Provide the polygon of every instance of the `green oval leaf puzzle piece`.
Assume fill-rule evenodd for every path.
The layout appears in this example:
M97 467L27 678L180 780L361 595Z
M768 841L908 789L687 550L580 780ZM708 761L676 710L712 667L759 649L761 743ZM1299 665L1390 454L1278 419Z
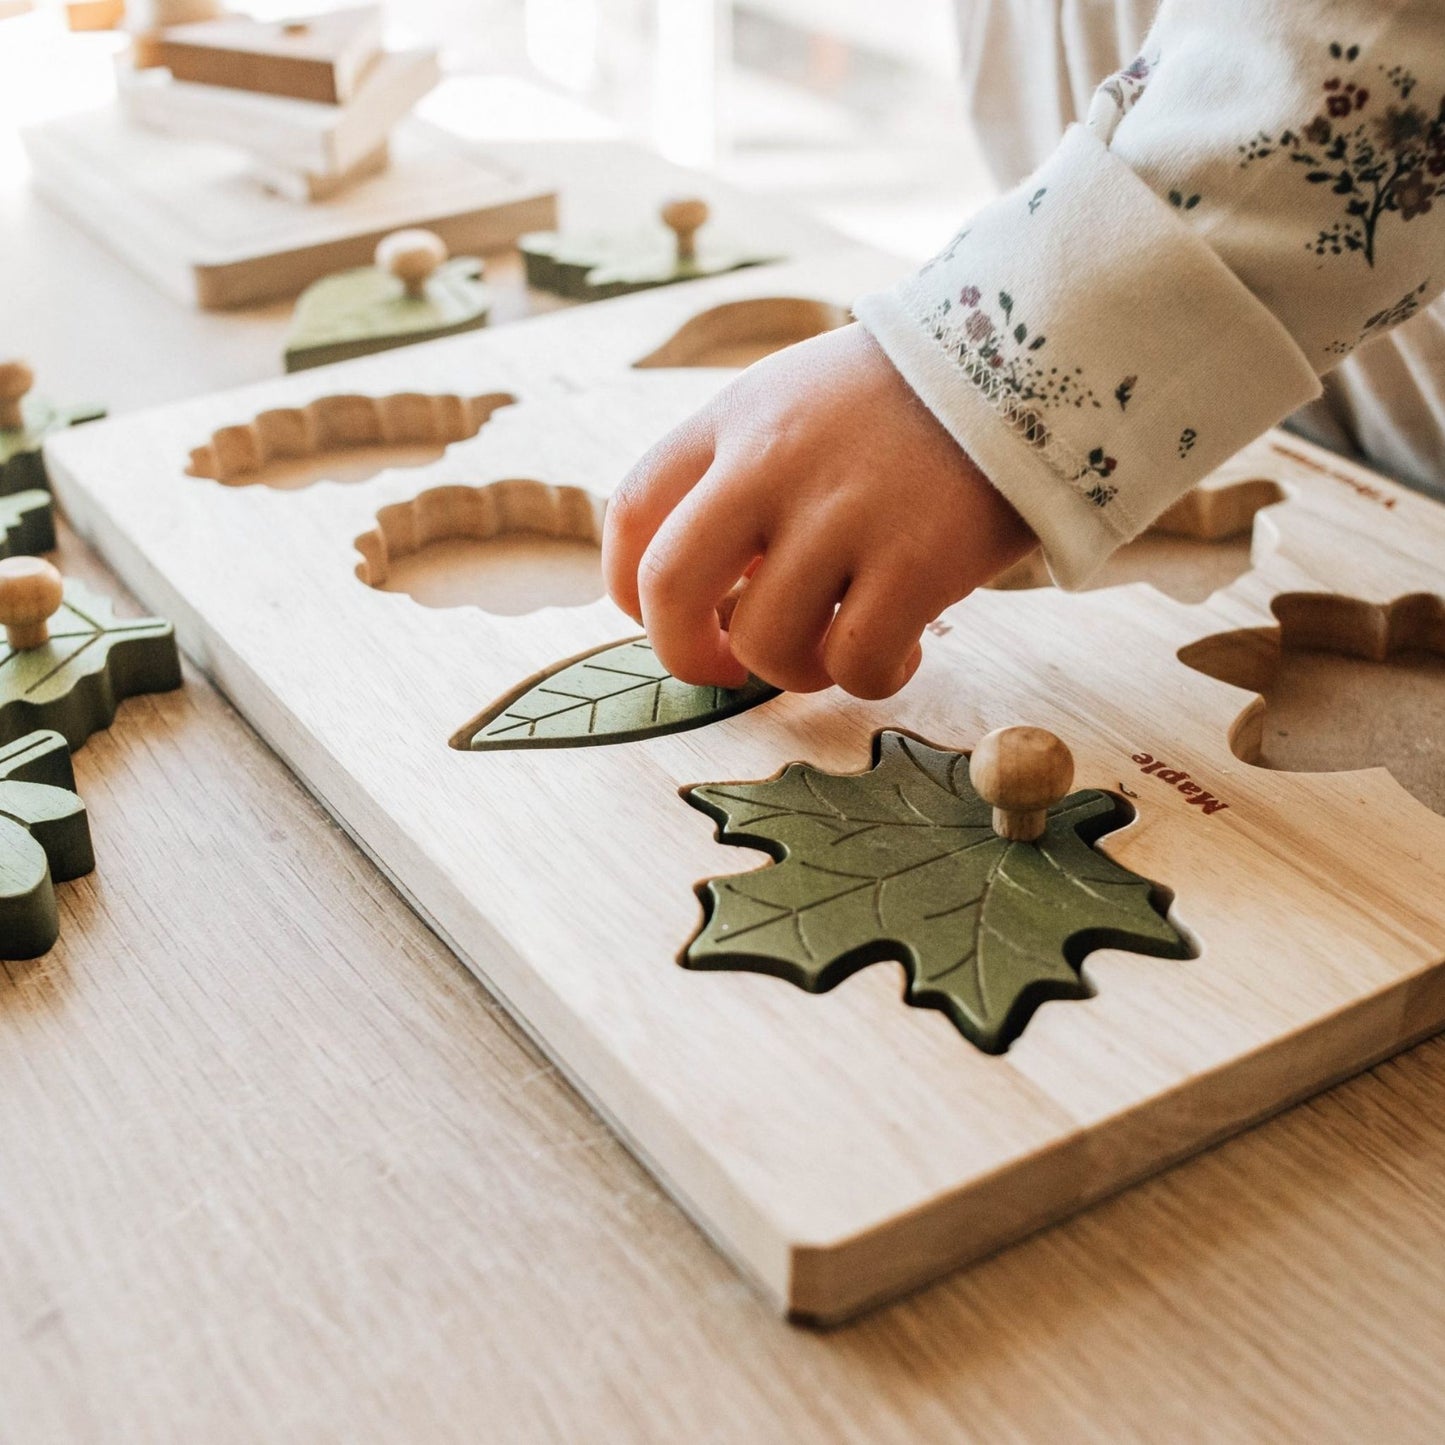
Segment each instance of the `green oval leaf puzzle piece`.
M33 958L47 951L58 937L59 925L53 883L78 877L92 870L94 860L86 810L76 793L69 748L65 738L53 731L36 731L0 749L0 959L15 960Z
M171 624L155 618L117 619L108 603L73 580L66 580L63 606L49 622L50 641L36 648L17 651L0 640L0 746L38 728L52 728L63 735L74 750L94 732L111 725L119 702L137 694L172 690L181 684L179 656Z
M15 555L37 555L55 548L56 542L52 502L48 493L37 488L8 495L0 495L0 559Z
M632 741L694 728L740 713L776 696L778 690L755 678L737 690L684 684L667 672L643 638L608 645L561 664L515 689L470 722L452 740L452 746L468 751L593 745Z
M411 298L397 277L378 267L361 267L326 277L307 288L299 297L285 351L285 370L292 372L414 343L459 334L485 325L491 305L491 291L481 282L482 263L475 258L457 257L442 264L426 281L424 297Z
M880 960L899 960L908 972L907 1002L943 1011L967 1038L989 1054L1006 1050L1040 1002L1089 996L1078 967L1090 950L1110 946L1178 960L1192 955L1190 945L1159 911L1153 884L1096 852L1089 844L1121 824L1115 800L1098 790L1075 793L1050 810L1047 831L1037 843L1008 842L993 833L990 807L971 789L966 754L936 749L902 733L881 732L870 772L835 776L795 762L769 782L693 786L683 796L719 823L718 841L762 849L778 861L755 871L706 881L698 889L706 921L681 958L689 968L755 971L781 977L811 992L826 991L860 968Z

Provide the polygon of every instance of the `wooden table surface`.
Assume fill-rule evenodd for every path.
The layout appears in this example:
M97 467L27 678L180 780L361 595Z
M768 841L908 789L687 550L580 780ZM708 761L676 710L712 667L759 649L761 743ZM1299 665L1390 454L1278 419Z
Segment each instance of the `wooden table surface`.
M437 1441L896 1442L975 1440L1434 1440L1445 1399L1445 1043L1434 1041L920 1295L825 1335L776 1320L210 685L190 669L182 692L132 701L75 759L97 842L97 872L61 889L63 940L46 958L0 972L0 1443ZM8 282L0 303L0 350L29 354L51 395L95 394L125 407L274 373L286 310L204 317L175 306L30 197L8 152L0 153L0 224ZM119 589L100 561L67 536L59 562L112 592Z

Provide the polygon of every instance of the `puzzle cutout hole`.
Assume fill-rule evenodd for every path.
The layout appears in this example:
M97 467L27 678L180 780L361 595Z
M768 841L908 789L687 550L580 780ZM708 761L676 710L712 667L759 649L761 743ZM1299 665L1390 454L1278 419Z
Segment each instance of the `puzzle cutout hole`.
M691 318L664 345L633 363L635 368L743 368L781 349L849 323L849 311L835 304L802 298L775 297L750 299L718 305Z
M1142 536L1118 549L1085 590L1144 582L1176 600L1191 604L1200 602L1251 570L1254 517L1263 509L1286 501L1286 490L1270 480L1248 480L1220 490L1195 490L1185 495ZM988 585L999 590L1024 590L1053 585L1041 555L1034 552Z
M491 393L475 397L402 393L381 397L354 395L324 396L300 408L284 408L261 412L252 421L219 428L206 443L192 450L186 474L231 486L264 485L279 490L299 490L320 481L361 482L387 469L420 467L437 461L451 444L474 437L497 410L516 401L509 393Z
M1420 593L1383 606L1327 594L1284 594L1272 604L1280 626L1215 635L1180 651L1180 661L1207 675L1254 692L1260 697L1237 720L1230 741L1236 756L1258 766L1290 772L1332 772L1384 766L1407 791L1432 810L1445 816L1445 738L1437 722L1445 713L1445 601Z
M596 601L605 592L599 559L605 499L579 488L554 486L534 480L512 479L477 487L449 486L431 489L412 500L380 509L376 527L355 540L362 559L355 571L360 581L379 590L405 594L422 605L435 608L474 606L496 615L520 615L551 607L581 607Z

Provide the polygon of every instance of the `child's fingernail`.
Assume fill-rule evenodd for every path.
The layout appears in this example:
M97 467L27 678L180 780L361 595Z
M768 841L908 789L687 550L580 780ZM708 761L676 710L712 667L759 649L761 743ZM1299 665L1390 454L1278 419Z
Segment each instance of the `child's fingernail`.
M894 691L901 690L913 677L920 667L923 657L923 652L921 643L915 645L912 652L902 667Z

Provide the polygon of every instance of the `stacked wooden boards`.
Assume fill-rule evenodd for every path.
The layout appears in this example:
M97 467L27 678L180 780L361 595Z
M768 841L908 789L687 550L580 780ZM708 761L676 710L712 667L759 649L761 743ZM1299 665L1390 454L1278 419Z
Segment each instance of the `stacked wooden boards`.
M1283 621L1381 656L1404 636L1439 649L1445 512L1290 438L1261 443L1208 484L1214 492L1263 477L1287 495L1256 518L1254 569L1200 606L1183 606L1142 585L1071 596L1048 590L979 593L939 620L918 678L894 701L864 704L835 694L781 698L710 727L611 747L463 753L447 741L467 719L541 669L636 630L605 601L511 617L425 607L359 581L354 540L375 530L379 512L445 489L536 482L533 528L564 530L555 488L606 495L644 446L728 380L725 369L631 368L712 307L774 296L841 306L901 268L874 253L841 250L346 364L83 429L49 444L51 472L70 513L150 606L175 618L185 646L716 1240L794 1316L833 1321L1007 1242L1388 1054L1445 1023L1445 918L1438 907L1445 825L1380 772L1306 776L1268 772L1240 759L1259 714L1249 695L1180 662L1243 630L1265 648ZM1053 728L1075 751L1079 784L1132 796L1138 819L1099 844L1104 853L1174 893L1171 916L1200 950L1185 962L1097 950L1084 967L1096 997L1044 1006L1005 1055L982 1055L936 1013L903 1007L897 970L876 964L820 996L761 975L689 972L674 962L700 922L694 884L745 865L677 795L689 783L767 778L795 759L835 772L862 770L878 730L901 727L936 745L967 750L994 726L1023 720ZM470 393L515 397L436 461L291 492L188 475L190 452L226 437L232 482L264 480L255 434L316 445L314 418L372 417L350 435L408 443L463 378ZM402 397L388 408L335 398Z
M305 205L271 191L253 174L251 159L231 146L161 134L128 123L116 105L39 125L23 134L37 187L45 197L173 297L207 308L231 307L294 294L311 281L338 269L368 263L379 239L400 227L422 225L439 233L455 254L472 254L508 245L521 234L556 223L555 192L495 156L483 154L418 121L403 122L394 133L389 169L324 202Z

